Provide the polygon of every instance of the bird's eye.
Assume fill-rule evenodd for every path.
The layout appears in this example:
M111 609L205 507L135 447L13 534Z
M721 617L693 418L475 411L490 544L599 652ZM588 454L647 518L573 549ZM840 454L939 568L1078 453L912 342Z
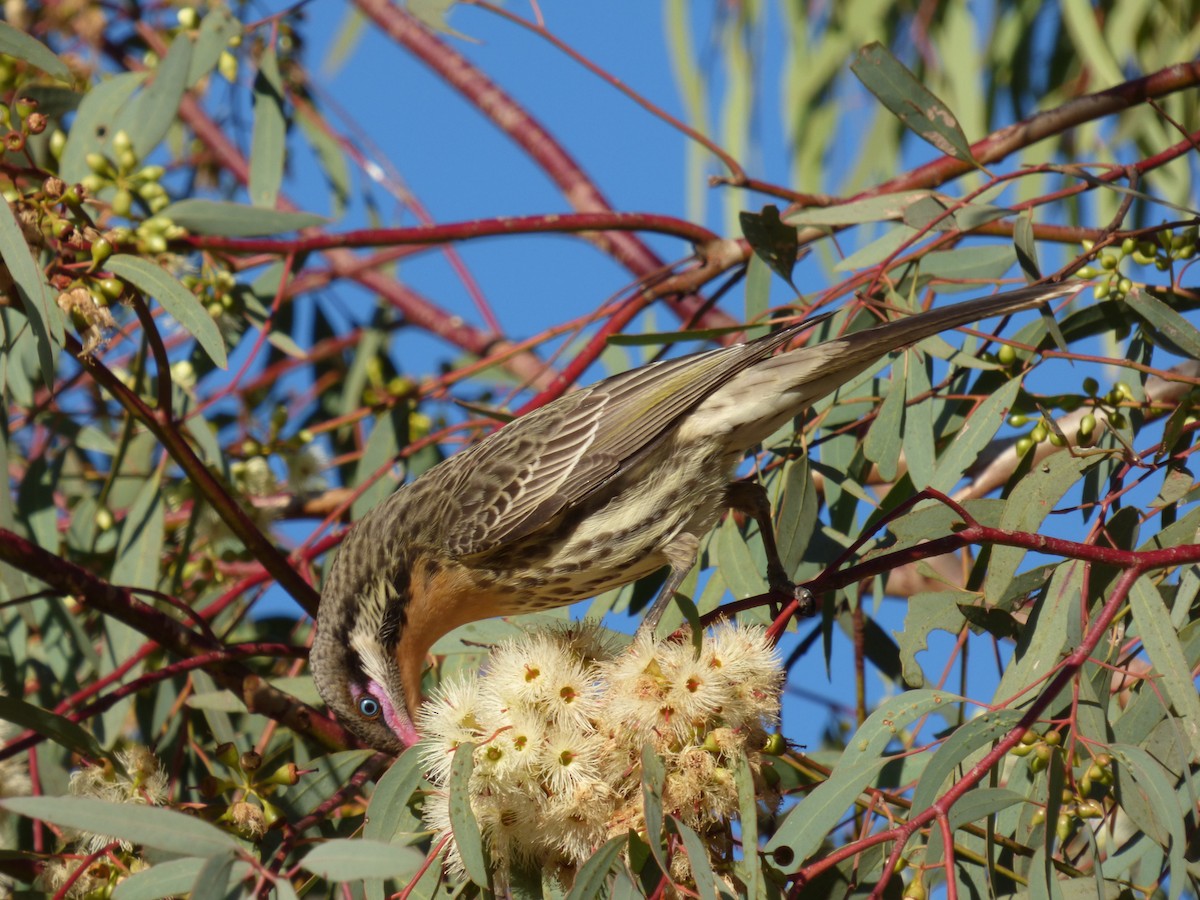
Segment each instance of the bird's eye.
M370 696L361 696L357 702L358 710L366 719L374 719L378 717L381 711L381 705L376 699Z

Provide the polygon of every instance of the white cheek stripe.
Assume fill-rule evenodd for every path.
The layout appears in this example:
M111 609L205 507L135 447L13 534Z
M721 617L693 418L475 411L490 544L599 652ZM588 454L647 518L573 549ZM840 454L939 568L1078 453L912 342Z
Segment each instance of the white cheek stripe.
M368 680L380 686L381 690L389 681L387 676L388 668L387 660L383 658L378 643L368 637L361 634L352 634L350 640L351 647L356 651L361 662L363 672Z

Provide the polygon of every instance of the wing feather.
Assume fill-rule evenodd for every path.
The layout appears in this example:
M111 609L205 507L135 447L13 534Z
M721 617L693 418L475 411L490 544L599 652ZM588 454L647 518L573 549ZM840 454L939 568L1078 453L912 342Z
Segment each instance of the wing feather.
M462 515L449 529L449 551L468 557L526 537L553 520L561 511L590 495L653 449L673 431L680 419L737 373L767 357L812 323L807 321L747 343L663 361L616 375L562 398L512 422L482 442L442 463L455 470L449 483Z

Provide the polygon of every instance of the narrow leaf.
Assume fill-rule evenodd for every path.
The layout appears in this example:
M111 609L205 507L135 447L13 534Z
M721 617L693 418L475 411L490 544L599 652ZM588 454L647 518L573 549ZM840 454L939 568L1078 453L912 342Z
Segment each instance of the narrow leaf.
M80 725L53 712L28 703L18 698L0 695L0 718L44 736L66 748L93 759L98 759L104 755L95 737Z
M1025 210L1015 221L1013 236L1013 242L1018 262L1030 283L1041 279L1040 268L1038 264L1036 243L1034 235L1031 210Z
M148 72L137 72L117 75L91 88L79 104L60 162L60 175L68 183L78 182L90 172L86 159L88 153L97 152L107 155L111 154L111 140L116 131L114 124L119 112L133 94L147 80Z
M69 67L45 45L25 32L12 26L6 22L0 21L0 53L21 59L64 83L72 80Z
M1189 664L1161 594L1147 576L1142 576L1134 584L1130 592L1130 601L1137 632L1160 679L1159 683L1175 708L1176 722L1190 744L1192 758L1200 757L1200 700Z
M958 771L968 767L974 753L982 747L989 746L1013 728L1022 717L1018 710L1001 709L984 712L956 730L938 749L922 773L912 800L912 814L918 814L928 808L939 796L943 785Z
M680 836L691 867L697 893L701 900L717 900L718 896L715 879L705 846L694 830L673 816L669 820L670 826Z
M973 165L977 165L971 153L970 145L956 118L947 105L921 84L912 73L882 44L876 41L860 49L850 68L868 90L872 93L911 130L943 153Z
M601 847L580 867L566 900L590 900L603 895L604 887L611 872L619 864L621 851L627 840L626 836L618 836L612 838Z
M923 690L905 692L883 703L863 724L848 742L840 760L829 778L808 794L803 803L793 808L764 849L770 854L785 848L790 848L792 857L786 865L796 868L813 854L866 786L872 782L888 759L882 755L902 729L917 719L930 714L948 710L962 699L947 692Z
M366 839L340 839L326 841L315 848L300 862L304 869L330 881L352 882L364 879L404 878L414 873L424 861L424 855L413 849Z
M239 844L233 836L198 818L167 809L128 804L110 803L96 798L65 797L28 797L10 798L0 801L1 806L19 815L96 834L109 835L137 844L187 856L208 856L237 851Z
M770 290L771 274L767 264L757 252L749 259L745 284L744 320L748 323L764 321L770 305ZM749 340L759 337L767 333L768 329L764 324L745 328L745 338Z
M230 887L237 884L243 876L238 876L235 881L233 869L235 858L232 853L212 856L205 862L197 874L191 889L189 900L226 900L230 893Z
M1082 476L1085 469L1095 464L1096 458L1082 458L1064 454L1056 454L1037 466L1023 477L1009 495L1000 523L1002 529L1013 531L1036 532L1061 498ZM1015 575L1026 551L1016 547L994 547L984 586L985 598L995 603Z
M945 493L953 488L1002 426L1021 388L1021 380L1017 378L1010 381L987 397L979 406L959 431L936 465L930 486Z
M473 765L474 744L468 742L462 744L456 749L452 763L449 783L450 799L449 810L452 829L467 875L476 885L486 889L489 883L489 875L484 853L479 826L470 803L469 783Z
M187 857L156 863L151 867L121 880L113 891L113 900L154 900L186 894L196 882L197 876L207 863L206 859ZM227 883L235 877L239 882L251 873L250 864L241 859L234 861Z
M157 300L187 332L193 336L217 366L227 368L227 357L223 339L217 325L199 299L161 267L146 259L126 254L118 254L108 260L106 266L111 272Z
M906 381L897 376L901 373L895 373L893 378L880 384L887 384L887 391L864 441L863 450L867 458L875 462L881 478L888 483L896 478L901 448L901 439L904 429Z
M1140 317L1172 345L1171 349L1186 357L1193 359L1200 359L1200 331L1172 308L1148 292L1135 288L1127 294L1126 301Z
M159 145L176 119L180 103L187 88L193 45L189 35L182 31L175 38L165 56L154 71L152 82L136 97L122 108L116 119L114 127L116 131L125 130L139 157L144 159Z
M787 221L793 225L836 226L902 219L908 207L931 196L931 192L926 190L880 195L853 202L826 207L806 209L788 215Z
M738 806L743 848L742 873L746 897L757 898L762 888L762 875L758 844L758 808L753 775L746 755L739 755L734 766L734 780L738 795Z
M156 469L140 488L122 525L112 577L116 584L156 589L160 575L160 564L165 534L165 515L163 497L160 485L160 471Z
M405 751L378 781L369 802L363 836L368 839L389 843L399 832L401 825L414 819L412 812L408 809L408 802L422 780L421 750L415 746Z
M282 82L274 47L269 45L263 53L254 84L254 126L251 146L248 191L252 205L269 209L274 207L282 184L286 141L286 122Z
M663 817L662 792L666 775L665 766L649 742L643 746L641 755L643 807L646 827L645 837L657 864L662 872L669 872L663 841Z
M241 24L225 6L211 6L200 24L191 56L191 63L187 77L187 86L193 86L201 79L211 72L230 43L242 30Z
M58 309L53 304L51 289L33 256L11 207L7 202L0 200L0 257L6 265L20 296L31 326L35 331L39 361L47 388L53 389L56 354L52 345L63 343L63 328Z
M328 222L324 217L309 213L257 208L236 203L198 199L184 199L168 206L158 214L195 234L235 237L246 237L272 235L318 226Z

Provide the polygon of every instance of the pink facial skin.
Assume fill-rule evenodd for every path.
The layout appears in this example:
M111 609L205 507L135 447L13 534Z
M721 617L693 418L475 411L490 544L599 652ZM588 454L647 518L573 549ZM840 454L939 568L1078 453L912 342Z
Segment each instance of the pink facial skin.
M403 710L397 710L392 703L386 691L376 681L371 681L365 689L355 684L351 684L351 696L357 708L361 698L367 695L379 704L380 712L385 722L406 749L419 741L420 737L408 716Z

